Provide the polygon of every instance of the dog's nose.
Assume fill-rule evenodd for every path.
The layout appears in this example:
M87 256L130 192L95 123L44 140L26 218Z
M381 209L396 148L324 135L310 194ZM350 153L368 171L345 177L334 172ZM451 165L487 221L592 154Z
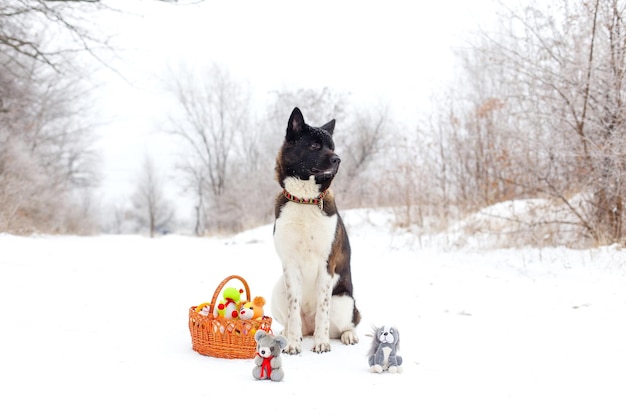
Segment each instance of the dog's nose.
M334 155L330 158L330 162L334 165L336 165L340 163L341 161L339 157L340 156Z

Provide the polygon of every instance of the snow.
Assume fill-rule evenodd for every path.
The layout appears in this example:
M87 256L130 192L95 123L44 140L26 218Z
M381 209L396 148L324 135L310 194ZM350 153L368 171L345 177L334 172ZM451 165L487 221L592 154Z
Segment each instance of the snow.
M626 337L623 330L626 313L626 256L619 246L576 251L562 247L537 249L455 249L431 243L393 229L386 211L356 210L343 213L352 242L355 295L364 320L359 327L360 344L348 347L334 340L329 353L313 354L311 337L304 339L302 355L284 357L285 379L279 383L252 379L252 359L229 360L202 356L192 350L187 323L188 307L210 300L217 285L225 277L236 273L247 279L253 295L264 295L270 304L271 289L282 270L273 247L271 224L232 237L208 238L169 235L153 239L137 236L44 236L22 237L0 234L0 327L4 332L0 346L1 416L63 415L68 416L154 415L179 416L238 414L331 415L515 416L626 416ZM405 360L402 374L369 373L366 355L370 345L371 325L396 324L401 334L400 354Z

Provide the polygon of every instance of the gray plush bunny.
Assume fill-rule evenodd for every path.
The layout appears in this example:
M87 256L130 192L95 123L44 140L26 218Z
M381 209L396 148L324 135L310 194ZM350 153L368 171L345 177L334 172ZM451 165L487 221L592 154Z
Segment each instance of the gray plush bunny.
M381 373L386 370L391 373L402 372L402 357L397 354L399 347L399 333L396 327L389 326L382 326L374 329L375 333L373 339L371 348L368 357L368 363L372 372Z

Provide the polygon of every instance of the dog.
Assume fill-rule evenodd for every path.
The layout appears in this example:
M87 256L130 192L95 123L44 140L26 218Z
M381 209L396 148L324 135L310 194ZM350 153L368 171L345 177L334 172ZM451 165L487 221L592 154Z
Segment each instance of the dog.
M271 310L274 317L284 328L283 333L288 340L283 352L290 354L300 354L302 337L313 335L314 343L312 350L317 353L330 352L330 339L340 339L346 345L359 343L356 328L360 321L360 314L354 299L350 263L351 250L345 226L336 206L333 194L329 187L338 171L340 159L336 153L333 138L335 119L318 128L307 125L300 109L295 107L289 118L284 141L277 155L275 170L277 180L283 190L277 197L275 203L274 242L277 253L282 263L283 275L274 288L271 301Z

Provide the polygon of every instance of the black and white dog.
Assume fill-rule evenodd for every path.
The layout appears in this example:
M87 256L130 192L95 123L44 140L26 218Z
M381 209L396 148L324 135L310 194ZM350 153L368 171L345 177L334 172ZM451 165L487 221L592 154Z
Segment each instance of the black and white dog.
M285 139L276 159L276 177L284 191L277 196L275 208L274 240L276 250L282 262L283 275L273 290L271 305L273 317L283 326L288 342L283 352L290 354L300 353L302 336L314 335L313 351L319 353L330 351L330 339L340 339L345 344L354 344L358 342L356 327L360 320L360 314L355 304L351 277L350 260L351 250L345 227L336 207L333 195L329 188L339 168L340 159L334 151L335 147L332 136L335 124L334 119L321 127L313 127L306 124L300 110L295 107L289 119Z

